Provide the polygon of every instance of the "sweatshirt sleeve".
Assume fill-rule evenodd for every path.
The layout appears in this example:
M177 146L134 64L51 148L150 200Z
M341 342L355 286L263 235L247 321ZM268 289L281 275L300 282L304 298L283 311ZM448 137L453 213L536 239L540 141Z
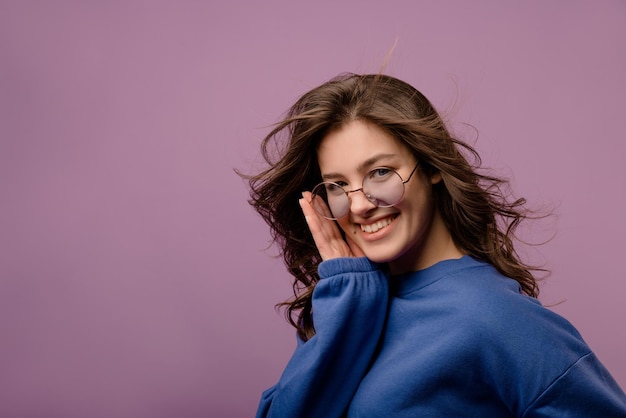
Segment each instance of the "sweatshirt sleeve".
M626 396L609 373L593 353L588 353L575 362L568 370L551 384L529 407L523 416L531 418L563 416L572 417L626 417Z
M340 417L346 410L371 361L383 328L388 302L388 283L385 274L366 258L342 258L323 261L318 268L320 279L313 293L313 313L316 335L306 342L300 342L277 384L263 393L256 417L302 417L322 417L327 418Z

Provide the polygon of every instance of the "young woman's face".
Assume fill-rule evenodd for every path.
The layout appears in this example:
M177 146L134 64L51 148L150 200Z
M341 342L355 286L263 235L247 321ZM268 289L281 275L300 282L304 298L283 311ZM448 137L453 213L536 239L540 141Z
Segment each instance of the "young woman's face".
M409 181L404 184L404 195L398 203L390 207L378 207L367 199L362 191L349 193L350 201L349 212L337 220L340 227L363 251L370 260L380 263L388 263L393 274L417 270L433 263L432 258L447 258L444 254L451 243L449 234L435 210L432 193L432 184L440 181L440 175L428 177L418 168ZM347 191L361 188L365 175L373 169L382 167L394 169L403 180L407 179L418 162L406 146L379 127L369 122L356 120L328 133L322 140L318 149L318 159L323 181L338 183Z

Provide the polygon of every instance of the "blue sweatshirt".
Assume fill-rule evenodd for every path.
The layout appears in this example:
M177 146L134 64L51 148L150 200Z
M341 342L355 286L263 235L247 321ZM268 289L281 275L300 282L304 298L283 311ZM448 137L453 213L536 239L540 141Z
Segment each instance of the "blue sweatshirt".
M303 418L366 417L626 417L626 396L569 322L541 305L538 300L521 294L518 282L501 275L490 265L466 256L457 260L446 260L424 270L390 278L376 265L365 258L344 258L325 261L318 266L320 280L313 293L313 313L317 334L306 342L300 341L279 382L263 393L257 417Z

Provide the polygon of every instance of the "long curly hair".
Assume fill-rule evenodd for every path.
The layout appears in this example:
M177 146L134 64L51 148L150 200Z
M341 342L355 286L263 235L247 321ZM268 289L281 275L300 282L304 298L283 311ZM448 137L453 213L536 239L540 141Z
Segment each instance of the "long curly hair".
M514 247L514 233L520 222L528 216L524 199L510 200L506 180L478 172L480 157L471 146L452 136L438 113L426 97L412 86L396 78L380 74L343 74L306 93L292 106L283 120L276 125L262 141L261 152L269 167L256 175L246 176L250 186L250 203L270 226L273 242L278 245L288 270L294 277L292 299L278 305L286 307L286 317L304 341L315 334L311 308L313 290L319 279L317 268L321 259L298 203L302 191L310 190L322 180L317 160L317 147L326 133L350 121L361 120L374 123L402 142L415 156L426 173L440 173L443 180L434 186L436 205L457 246L471 256L489 263L504 275L517 281L526 295L538 296L538 284L531 271L540 270L522 262Z

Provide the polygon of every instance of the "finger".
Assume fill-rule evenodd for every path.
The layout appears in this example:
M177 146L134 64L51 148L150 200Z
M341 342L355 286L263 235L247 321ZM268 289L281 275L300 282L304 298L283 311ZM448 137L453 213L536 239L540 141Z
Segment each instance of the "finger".
M318 250L323 260L334 258L352 256L352 252L346 242L344 241L338 228L334 221L326 219L317 213L317 211L312 207L308 198L310 198L310 193L305 193L303 198L299 200L300 205L303 211L306 221Z
M307 200L303 198L299 202L302 208L306 220L315 242L318 247L329 247L340 235L338 229L334 222L326 219L321 216L315 211Z
M350 249L353 256L358 257L366 257L363 251L349 235L346 235L346 241ZM330 210L326 204L322 199L318 199L309 205L314 209L315 215L319 217L319 209L326 213L330 216ZM332 226L335 232L334 236L338 239L344 240L343 239L335 223L336 222L329 222ZM303 192L303 196L307 202L311 202L314 197L311 192ZM320 217L321 220L324 217Z
M363 251L353 239L347 235L346 236L346 240L350 249L355 257L366 257L365 253Z
M317 212L318 214L322 214L324 218L331 218L332 214L330 209L326 203L323 198L317 195L312 195L307 198L311 205ZM303 195L304 198L304 192Z
M326 218L320 214L314 204L311 200L313 196L310 192L303 192L303 198L300 203L303 210L304 215L312 221L314 225L319 227L319 232L329 239L335 239L342 236L341 235L335 222ZM323 207L319 207L325 212L326 212ZM324 203L317 202L318 205Z
M314 207L310 203L312 199L312 194L309 192L303 192L302 194L302 198L300 201L300 205L302 208L303 212L305 216L313 217L317 217L319 215L318 214Z

